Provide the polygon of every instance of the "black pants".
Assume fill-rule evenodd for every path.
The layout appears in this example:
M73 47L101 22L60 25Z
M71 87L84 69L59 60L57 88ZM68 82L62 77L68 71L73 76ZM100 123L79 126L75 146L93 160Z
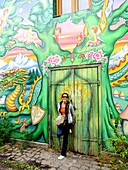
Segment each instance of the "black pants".
M66 156L67 148L68 144L68 140L69 130L70 127L67 123L65 126L64 125L62 129L63 135L63 140L61 154L62 156Z

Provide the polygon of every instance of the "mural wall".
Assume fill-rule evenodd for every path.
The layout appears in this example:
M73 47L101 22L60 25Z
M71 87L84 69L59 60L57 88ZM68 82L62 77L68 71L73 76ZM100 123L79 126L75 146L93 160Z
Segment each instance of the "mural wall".
M111 137L116 137L121 134L128 136L128 72L128 29L127 14L128 0L122 0L118 1L114 0L102 0L99 2L92 0L92 9L80 11L76 13L68 14L53 19L53 5L51 0L46 0L42 2L39 0L22 0L22 2L18 0L1 0L0 5L0 78L0 113L1 121L5 116L13 125L13 130L12 137L24 139L25 135L30 140L42 142L48 142L48 111L49 107L48 80L49 67L70 66L101 63L101 85L102 91L100 101L102 101L101 106L101 139L104 140ZM107 146L107 141L104 141L102 145Z

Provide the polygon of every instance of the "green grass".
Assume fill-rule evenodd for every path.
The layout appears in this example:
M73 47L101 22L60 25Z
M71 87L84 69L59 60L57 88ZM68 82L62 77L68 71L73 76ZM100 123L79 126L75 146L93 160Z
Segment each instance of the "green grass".
M21 169L25 170L23 169L28 170L40 170L40 168L33 164L32 165L26 164L28 163L16 162L8 160L2 160L4 159L0 160L0 163L6 165L8 167L15 169L19 169L23 170Z

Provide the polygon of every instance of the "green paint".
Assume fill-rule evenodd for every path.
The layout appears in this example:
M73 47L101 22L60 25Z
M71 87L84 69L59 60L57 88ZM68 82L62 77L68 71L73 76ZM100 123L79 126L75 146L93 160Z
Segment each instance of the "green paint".
M74 48L73 52L74 58L71 62L71 53L67 50L62 50L59 45L55 42L55 38L53 36L58 23L62 23L68 20L72 21L73 23L77 24L81 21L88 26L90 30L94 25L98 27L100 18L96 15L101 9L104 1L97 2L96 0L92 0L93 2L93 6L91 10L81 11L77 13L69 14L59 17L53 19L52 5L50 5L48 0L44 2L37 0L37 4L32 6L29 14L29 18L33 25L29 25L22 23L24 18L20 16L16 13L19 5L21 6L27 2L23 1L21 5L19 1L6 1L2 8L11 6L10 15L8 20L13 21L9 28L5 26L4 30L0 36L0 57L4 57L7 53L9 51L17 47L32 51L37 58L38 63L40 68L42 72L42 88L35 105L39 105L47 111L45 117L39 123L36 127L33 133L30 134L30 140L38 141L42 135L45 140L41 142L48 142L48 134L49 136L48 127L49 101L48 82L49 79L48 72L42 69L43 68L43 64L45 61L48 67L54 67L48 64L47 61L48 56L52 56L59 55L62 60L60 64L55 66L72 66L86 64L93 64L98 61L92 59L92 55L90 58L80 58L81 53L86 56L90 51L97 52L100 50L102 51L103 55L102 59L100 61L102 66L101 70L101 87L100 94L101 94L99 99L101 106L99 109L100 111L100 122L101 126L100 133L100 137L102 141L103 146L110 146L106 139L110 138L116 138L115 127L111 122L111 118L114 118L116 121L119 117L119 114L114 105L113 101L112 92L109 79L108 70L108 64L103 60L107 59L109 60L114 48L115 43L128 32L127 22L120 27L115 30L110 30L110 26L114 23L117 23L119 18L127 19L126 10L128 6L128 1L125 1L121 7L111 13L113 14L108 18L108 25L105 30L103 34L100 31L99 37L101 40L101 44L98 46L88 46L84 52L83 49L88 40L88 37L85 37L82 44ZM14 37L20 29L26 30L31 29L37 33L38 37L42 43L37 46L34 43L26 44L20 41ZM11 118L20 116L18 112L8 112L7 117ZM30 116L30 112L26 110L20 113L22 115L26 115ZM0 111L7 111L5 107L1 107ZM14 126L17 130L20 128L21 124ZM58 76L58 82L61 81L61 77ZM31 124L31 120L29 116L28 122ZM14 43L10 45L10 41L13 41ZM88 144L83 146L84 150ZM39 10L34 10L38 7ZM3 87L3 94L5 89ZM65 55L66 59L63 60ZM21 133L19 136L23 136ZM89 121L92 123L92 120ZM55 5L53 8L55 9ZM18 139L18 133L17 136Z

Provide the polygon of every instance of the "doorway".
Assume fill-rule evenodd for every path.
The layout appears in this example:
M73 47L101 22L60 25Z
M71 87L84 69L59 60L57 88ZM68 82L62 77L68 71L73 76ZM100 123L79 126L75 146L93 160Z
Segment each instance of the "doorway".
M100 104L99 100L100 92L100 66L101 65L98 64L94 65L86 65L67 67L50 68L49 81L49 108L50 124L49 122L50 130L50 143L52 148L54 149L58 149L58 142L57 138L56 133L57 128L54 122L58 114L57 109L58 102L62 101L61 100L61 96L63 92L67 92L70 96L70 100L75 108L76 119L76 123L72 134L69 135L69 150L72 151L90 155L98 155L100 147L100 121L101 123L100 116Z

